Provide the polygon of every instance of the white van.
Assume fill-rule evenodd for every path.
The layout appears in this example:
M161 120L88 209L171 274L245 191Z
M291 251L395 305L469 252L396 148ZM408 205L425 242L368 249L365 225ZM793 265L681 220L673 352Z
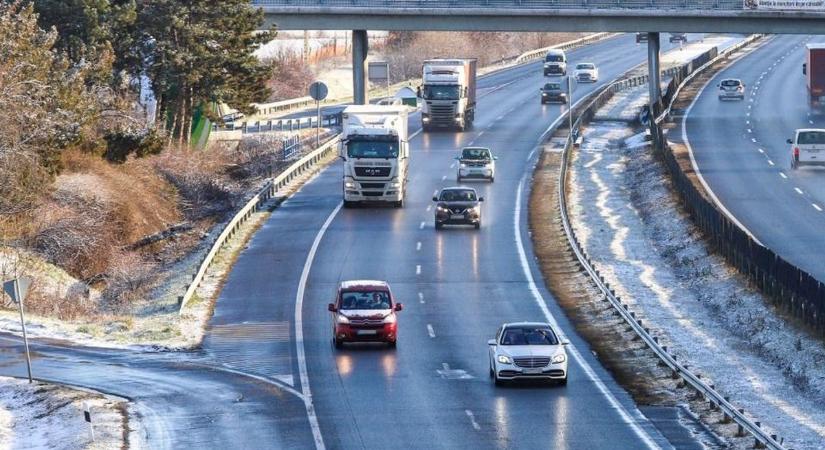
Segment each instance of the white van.
M787 143L791 144L791 168L796 169L802 165L825 165L825 129L796 129L793 139L788 139Z
M567 72L567 61L565 51L558 49L551 49L546 54L543 68L544 76L559 75L566 76Z

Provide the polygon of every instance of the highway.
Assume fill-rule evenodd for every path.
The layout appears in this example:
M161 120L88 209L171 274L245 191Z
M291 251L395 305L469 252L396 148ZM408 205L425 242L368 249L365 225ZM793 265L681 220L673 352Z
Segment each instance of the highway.
M218 300L201 350L158 354L66 347L58 343L40 342L33 344L35 376L101 390L133 399L144 426L140 436L150 448L569 448L671 448L667 438L643 416L576 334L543 283L534 261L526 220L531 171L543 133L562 115L563 106L539 104L539 87L544 81L539 62L495 73L479 80L480 98L474 129L466 132L417 133L411 141L412 157L407 203L403 209L378 208L341 209L341 163L325 169L273 213L238 258ZM495 388L488 378L487 341L503 321L544 320L555 322L571 341L569 384L565 387L536 385ZM331 345L331 320L326 308L339 281L354 278L386 279L406 308L400 313L398 350L369 346L348 347L338 352ZM499 157L495 184L472 183L486 199L482 230L462 229L434 230L430 198L435 190L455 184L454 157L460 147L471 144L491 147ZM632 34L569 52L570 62L595 62L601 70L599 85L579 85L573 97L581 96L645 61L646 47L635 44ZM24 376L19 339L0 336L0 374ZM413 130L420 127L416 115L412 116Z
M686 120L686 131L697 165L705 180L719 200L738 221L762 243L790 262L807 271L819 280L825 280L825 240L822 233L825 228L825 170L813 166L790 170L790 145L786 143L796 128L825 127L825 117L809 109L805 79L801 70L804 59L804 44L808 42L825 42L822 37L776 36L742 59L719 73L696 100ZM747 98L743 101L719 102L716 85L722 78L741 78L747 87Z
M315 440L330 448L377 448L396 446L419 448L539 448L623 448L670 447L661 434L639 413L631 400L591 355L585 343L575 334L545 287L535 266L526 223L525 203L529 193L529 175L541 136L564 109L557 105L539 105L540 62L497 73L480 80L481 93L475 126L470 132L417 134L411 141L411 172L407 202L404 209L378 208L341 209L341 166L338 162L323 172L279 208L241 254L218 301L211 327L243 329L246 321L278 328L291 327L295 348L288 348L281 342L258 342L251 336L241 353L268 354L267 366L260 366L262 375L285 381L303 394ZM553 317L572 342L570 382L566 387L539 386L494 388L488 377L486 342L503 321L548 320ZM386 279L406 308L401 314L398 349L394 351L378 346L349 347L337 352L331 345L331 320L326 308L339 281L358 278ZM491 147L499 157L496 184L472 183L485 198L483 228L434 231L430 199L436 189L455 184L454 157L460 147L471 144ZM570 52L571 62L592 61L600 66L602 84L645 60L645 47L636 45L631 35ZM589 92L597 86L583 84L574 95ZM413 129L419 129L418 116L412 116ZM215 351L207 338L205 352Z

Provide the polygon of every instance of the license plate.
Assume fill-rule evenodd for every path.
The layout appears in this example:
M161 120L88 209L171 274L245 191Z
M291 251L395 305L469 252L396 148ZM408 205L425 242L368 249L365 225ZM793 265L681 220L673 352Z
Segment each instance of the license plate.
M451 219L458 220L462 220L464 219L464 215L460 214L452 214L451 217Z
M357 335L361 336L366 335L375 335L377 334L377 330L357 330Z
M542 369L540 368L527 368L522 371L526 374L540 374L542 371Z

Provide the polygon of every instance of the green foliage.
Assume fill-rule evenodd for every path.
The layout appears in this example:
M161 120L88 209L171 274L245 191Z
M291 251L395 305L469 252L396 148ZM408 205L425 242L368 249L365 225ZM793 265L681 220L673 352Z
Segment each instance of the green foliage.
M122 131L109 133L105 137L107 145L105 157L108 161L115 163L124 163L130 154L134 154L137 157L160 154L165 147L165 140L156 130L151 129L138 132L134 132Z
M142 41L148 64L148 70L160 107L159 121L170 118L169 124L164 123L172 134L183 142L188 142L193 113L198 106L213 103L225 103L243 112L252 113L251 103L267 99L269 92L265 85L270 70L252 54L261 44L273 39L273 32L258 32L263 21L262 11L252 8L248 0L195 0L184 2L173 0L156 0L138 3L138 27L144 35ZM208 111L209 118L215 120L214 112Z

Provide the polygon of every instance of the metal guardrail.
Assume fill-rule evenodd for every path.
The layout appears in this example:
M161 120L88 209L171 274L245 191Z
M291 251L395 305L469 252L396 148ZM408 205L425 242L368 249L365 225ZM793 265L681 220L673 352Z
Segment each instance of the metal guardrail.
M753 421L745 416L743 409L735 407L728 398L716 391L714 386L706 384L699 375L692 373L686 364L679 363L675 355L668 352L667 346L660 345L658 337L651 334L649 328L645 327L641 318L616 296L614 292L596 268L578 239L569 219L566 190L570 153L574 143L572 133L568 136L562 156L558 191L563 228L572 249L581 265L588 274L604 297L632 329L670 370L673 378L680 378L707 401L713 409L722 410L724 420L737 422L738 428L737 433L742 437L746 431L755 438L755 448L769 448L775 450L783 450L782 440L760 428L762 423ZM583 122L592 118L598 108L602 106L617 92L632 86L637 86L646 83L648 77L642 76L615 82L591 95L592 101L578 113L573 129L577 131Z
M564 51L572 49L608 38L620 34L618 33L595 33L579 39L530 51L523 53L515 58L515 64L521 64L536 59L543 58L550 49L566 50Z
M289 7L346 8L379 8L456 9L478 8L497 9L601 9L628 10L704 10L708 9L738 11L745 9L743 0L465 0L459 1L449 0L266 0L253 0L252 4L259 7L274 6Z
M261 190L240 209L226 225L222 231L212 244L209 251L199 265L199 269L193 276L192 281L188 286L183 296L178 297L178 302L180 306L179 314L182 314L185 307L190 300L201 283L209 267L221 249L234 235L245 222L268 200L284 187L298 176L314 168L319 164L333 158L337 155L337 146L339 139L335 137L291 165L285 170L263 186Z
M303 129L308 129L317 127L318 123L318 118L314 116L308 116L306 117L283 119L274 119L265 121L247 122L241 122L239 126L234 123L226 127L220 127L216 124L213 124L213 131L224 130L232 131L237 130L241 130L244 134L249 133L273 131L295 131ZM321 119L321 127L332 127L341 125L341 117L338 112L333 114L322 114Z

